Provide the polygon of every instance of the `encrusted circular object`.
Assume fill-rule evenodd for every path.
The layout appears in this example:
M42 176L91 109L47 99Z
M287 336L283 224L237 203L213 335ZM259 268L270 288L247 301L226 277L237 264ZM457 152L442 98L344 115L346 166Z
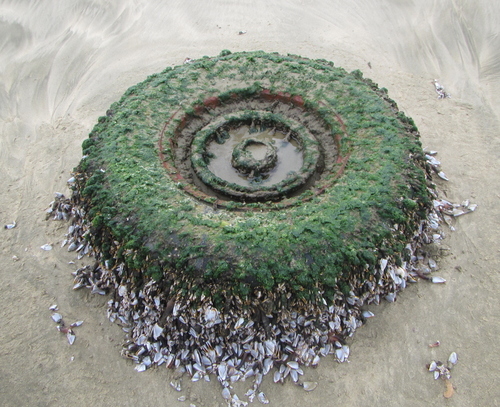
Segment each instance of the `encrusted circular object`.
M327 61L259 52L239 53L222 52L218 57L205 57L188 64L165 70L130 88L97 124L83 146L85 156L77 169L76 191L81 197L86 219L91 226L88 238L107 264L122 264L128 277L140 283L151 278L168 288L169 295L189 291L197 298L208 297L219 307L228 296L247 298L279 288L285 293L282 301L292 298L332 301L337 292L349 293L355 282L373 281L380 259L392 256L399 262L405 261L405 248L430 210L430 198L426 183L425 166L417 129L382 89L357 71L349 73ZM255 147L255 157L247 149Z
M415 124L400 111L385 91L357 71L349 73L327 61L259 52L231 53L225 50L217 57L208 57L155 74L132 88L102 116L83 145L84 156L72 177L73 193L71 201L58 196L51 209L65 218L72 213L72 223L65 244L80 255L95 254L97 263L76 270L74 289L88 285L96 293L112 292L114 296L108 303L108 317L127 326L128 338L122 353L137 363L137 371L161 364L187 372L193 381L214 373L224 388L221 396L230 401L230 382L251 377L255 380L246 397L268 401L259 388L263 376L275 367L274 382L290 379L299 384L300 365L317 366L320 356L333 354L340 363L348 359L349 348L345 341L372 313L361 313L363 304L395 299L396 292L404 287L422 255L421 248L440 225L432 204L433 188Z

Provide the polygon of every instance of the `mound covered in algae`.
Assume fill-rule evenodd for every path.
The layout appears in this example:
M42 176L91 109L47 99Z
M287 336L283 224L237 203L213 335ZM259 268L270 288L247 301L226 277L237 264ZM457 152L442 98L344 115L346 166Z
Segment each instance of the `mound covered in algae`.
M76 270L74 288L91 287L94 293L114 295L108 302L108 318L120 321L128 335L122 354L136 362L138 371L162 364L188 374L193 381L215 374L223 387L222 396L235 406L241 403L229 384L252 377L254 385L245 395L267 402L259 388L263 376L274 369L274 382L290 379L311 391L316 384L301 381L302 366L316 366L321 356L333 354L340 363L348 359L349 348L345 341L370 315L362 313L361 306L386 298L391 302L412 276L430 228L439 228L439 218L430 201L434 193L415 125L399 111L385 91L356 71L350 74L326 61L258 52L232 54L226 51L216 58L206 58L153 75L131 89L102 116L83 145L84 157L74 173L72 199L58 198L54 205L57 216L72 212L72 222L66 243L80 255L95 255L96 263Z
M416 126L375 83L363 78L359 71L349 73L327 61L259 52L237 53L224 52L214 58L205 58L161 72L134 86L101 118L83 145L84 157L76 170L77 182L75 188L89 228L88 240L109 268L122 264L122 272L138 286L152 278L168 290L170 296L183 292L212 298L215 306L220 306L229 294L250 299L256 292L281 290L294 297L315 301L319 298L332 301L336 292L349 293L353 280L360 283L374 278L380 259L391 257L400 266L406 259L405 247L427 215L431 200L427 189L423 155ZM229 143L231 131L247 126L248 138L266 131L286 135L279 138L267 135L266 142L275 145L291 144L301 163L278 182L266 182L266 178L237 174L242 182L235 181L209 167L216 154L209 147ZM286 162L289 152L284 151L277 164ZM279 170L272 165L264 167L268 173ZM230 155L221 159L232 163Z

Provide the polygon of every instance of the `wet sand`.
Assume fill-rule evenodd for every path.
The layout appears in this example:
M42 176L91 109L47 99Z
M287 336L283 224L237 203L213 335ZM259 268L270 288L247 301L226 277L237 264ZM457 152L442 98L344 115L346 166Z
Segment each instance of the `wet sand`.
M448 280L445 285L418 282L399 295L397 301L369 308L376 315L348 341L352 351L348 363L338 364L331 358L323 359L318 369L306 369L306 379L320 383L310 394L291 384L276 385L266 376L262 388L274 406L338 405L349 406L500 406L500 390L498 386L500 321L500 220L500 4L492 1L428 0L414 2L362 0L357 2L288 0L282 1L201 2L192 0L162 2L125 0L116 5L101 1L4 1L0 2L0 223L18 222L16 229L0 231L0 404L7 406L88 405L119 406L225 406L218 383L191 383L185 378L180 394L169 386L173 373L163 367L137 374L131 362L119 357L124 332L106 319L106 297L92 296L88 290L72 291L72 273L82 262L69 266L75 255L58 248L68 225L46 221L44 212L55 191L68 193L66 182L81 156L81 145L100 115L130 86L169 66L180 65L185 59L216 55L223 49L237 51L261 49L330 60L348 70L360 69L383 88L418 125L424 146L436 150L450 181L438 183L450 201L460 202L466 198L479 205L475 213L460 217L441 245L443 256L437 274ZM451 351L457 351L460 360L452 372L456 394L449 400L443 399L444 382L434 380L424 365L434 359L446 360ZM48 307L55 302L67 321L85 320L72 347L56 330ZM431 81L437 78L453 98L438 100ZM41 251L40 246L49 242L55 246L51 251ZM241 397L248 386L243 383L235 387ZM440 340L438 348L429 348L427 344ZM182 394L188 398L185 402L176 401Z

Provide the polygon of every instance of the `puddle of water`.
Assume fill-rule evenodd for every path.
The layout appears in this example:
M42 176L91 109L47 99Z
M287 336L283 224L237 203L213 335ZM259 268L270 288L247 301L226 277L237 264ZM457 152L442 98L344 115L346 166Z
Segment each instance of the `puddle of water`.
M229 131L229 137L222 145L212 140L207 146L207 151L215 155L208 165L209 170L215 175L223 180L243 186L255 185L255 180L250 177L240 173L231 165L231 161L233 150L239 143L245 139L250 138L263 141L273 142L277 149L278 162L274 168L258 183L263 186L271 186L286 179L288 173L292 171L299 172L303 164L303 157L298 144L294 139L286 140L286 134L280 131L273 132L272 129L262 130L255 131L254 127L251 132L249 126L246 125ZM258 144L247 146L257 160L264 158L266 151L266 147Z

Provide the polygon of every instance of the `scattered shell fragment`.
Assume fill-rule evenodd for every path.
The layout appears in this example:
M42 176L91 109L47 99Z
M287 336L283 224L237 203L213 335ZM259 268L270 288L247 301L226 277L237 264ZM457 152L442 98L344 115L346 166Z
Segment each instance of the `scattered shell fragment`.
M441 172L438 172L438 176L442 179L446 181L449 181L449 179L443 171L439 171Z
M176 381L178 380L174 381L171 381L170 383L171 387L175 389L176 391L180 392L181 390L181 385L180 381Z
M437 341L431 344L429 344L430 349L431 348L438 347L440 345L440 341Z
M453 365L455 365L458 361L458 356L456 352L452 352L449 357L447 361Z
M373 312L369 311L363 311L362 316L365 318L371 318L375 316L375 314Z
M246 34L247 31L243 30L241 30L237 33L240 35Z
M305 391L311 391L315 390L318 384L317 382L309 381L305 381L307 382L303 382L302 386Z
M178 399L178 401L183 402L186 400L186 396L184 394L182 397L181 395Z
M71 324L70 327L78 327L82 325L84 321L83 320L81 321L77 321Z
M17 224L14 220L13 223L9 224L6 224L4 227L4 228L9 230L15 228Z
M447 92L446 92L443 86L439 83L437 79L434 79L433 83L435 87L435 90L438 95L438 99L450 98L452 96Z
M258 400L263 404L269 404L269 401L264 393L265 392L260 392L258 395Z
M438 284L445 283L446 283L446 280L444 278L436 276L433 276L431 279L432 283Z
M225 387L222 392L222 395L224 399L229 400L231 398L231 394L229 389L226 387Z
M52 313L52 318L54 322L58 323L62 321L62 315L58 313L54 313L53 315Z
M343 346L335 351L338 361L342 363L343 362L347 361L349 354L350 351L348 346L347 345L343 345Z
M43 250L48 251L52 250L52 246L49 244L45 244L40 247Z
M50 306L49 309L49 310L53 311L57 311L58 309L58 308L57 304L54 304Z
M437 367L437 363L434 361L432 361L429 366L428 369L431 373L432 372L436 371Z
M76 336L71 330L69 330L66 335L67 337L68 343L71 345L75 342Z

